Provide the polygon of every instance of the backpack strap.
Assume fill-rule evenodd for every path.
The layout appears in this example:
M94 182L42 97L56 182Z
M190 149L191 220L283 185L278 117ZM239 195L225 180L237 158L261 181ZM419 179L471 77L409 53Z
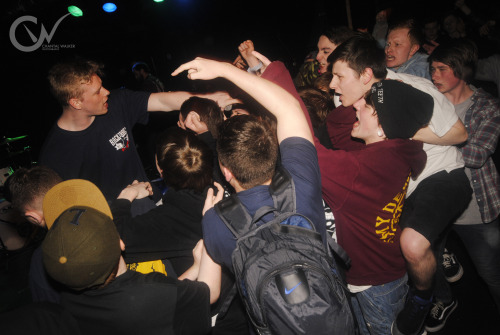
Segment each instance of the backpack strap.
M217 314L217 319L223 319L226 314L228 310L234 299L238 293L238 289L237 288L236 283L233 283L230 289L224 298L220 297L220 305L216 314Z
M350 268L351 264L351 260L346 251L335 241L331 235L327 233L326 235L327 237L328 246L333 253L336 259L340 259L343 263L347 271Z
M259 209L252 218L246 209L236 195L224 199L215 205L215 210L224 223L236 238L238 238L250 230L252 224L258 222L262 217L271 212L275 212L275 216L280 213L296 211L296 201L295 186L292 178L288 171L281 166L275 173L271 182L269 189L275 207L265 206Z
M215 210L218 215L222 220L227 227L237 239L249 231L252 224L252 218L237 196L231 196L222 200L214 206Z
M292 178L289 172L285 168L279 167L273 177L270 187L270 192L273 198L275 209L268 206L263 207L257 211L253 219L253 222L257 222L263 216L272 211L280 213L291 212L296 212L296 199L295 186ZM333 239L331 235L326 233L328 245L335 256L335 257L343 262L346 269L349 269L351 265L351 260L346 251Z
M289 212L296 212L296 199L295 186L292 178L289 172L283 167L279 167L276 171L272 179L269 189L271 195L273 199L274 205L278 212L282 213Z
M256 211L252 219L252 223L255 224L260 221L263 217L270 213L273 213L275 217L279 215L280 214L275 207L267 206L263 206Z

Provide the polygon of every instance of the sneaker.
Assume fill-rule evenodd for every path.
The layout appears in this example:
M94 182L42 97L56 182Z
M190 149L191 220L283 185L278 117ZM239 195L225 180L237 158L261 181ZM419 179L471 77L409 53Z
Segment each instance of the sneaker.
M419 335L425 333L424 324L431 305L432 300L426 300L414 295L413 291L409 291L407 300L403 309L398 315L391 328L391 333L394 335Z
M462 276L464 271L462 265L458 261L455 255L451 253L445 248L443 254L443 260L442 264L445 276L447 281L451 283L459 280Z
M429 332L436 332L442 329L445 325L447 319L456 308L458 304L457 300L453 299L450 303L446 304L440 301L434 303L427 318L426 323L425 329Z

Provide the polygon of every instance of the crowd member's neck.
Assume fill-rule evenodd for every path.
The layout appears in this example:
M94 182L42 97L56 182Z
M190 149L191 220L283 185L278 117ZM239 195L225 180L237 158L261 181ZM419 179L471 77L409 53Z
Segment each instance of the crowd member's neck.
M452 90L449 91L445 93L444 94L449 101L454 105L457 105L465 101L471 97L474 91L463 81L461 81L459 85Z
M117 277L123 274L127 271L127 268L125 260L124 260L123 256L120 256L117 273L116 272L116 277ZM123 253L124 250L125 252L125 245L123 241L123 240L120 239L120 247Z
M118 270L116 276L117 277L123 274L127 271L127 267L125 262L122 256L121 255L118 267Z
M80 113L72 111L70 106L63 111L61 117L57 120L57 125L62 129L70 131L79 131L87 129L91 125L95 118L95 116Z

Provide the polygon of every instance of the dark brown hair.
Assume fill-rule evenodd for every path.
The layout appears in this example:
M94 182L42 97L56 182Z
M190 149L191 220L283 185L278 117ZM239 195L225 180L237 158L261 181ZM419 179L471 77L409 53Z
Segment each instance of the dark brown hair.
M304 103L309 113L311 121L313 128L317 128L324 123L327 116L335 107L333 100L330 94L319 89L312 87L304 87L297 90Z
M217 150L220 163L230 171L245 190L262 184L269 180L273 177L276 166L278 151L278 146L277 139L272 127L265 122L251 115L242 115L226 120L219 128L219 139L217 142Z
M376 79L385 79L387 72L385 60L385 53L383 49L379 47L378 43L370 34L362 32L355 32L354 36L349 39L338 46L329 57L328 61L332 64L338 61L342 61L346 62L348 66L358 74L358 76L364 72L366 68L371 68Z
M159 135L156 148L156 156L158 165L162 171L162 176L165 183L176 190L185 189L191 189L201 193L208 186L212 184L213 172L213 155L209 147L192 133L180 128L174 127Z
M212 100L204 98L196 97L192 97L188 99L181 105L180 112L185 120L190 111L194 111L200 116L200 120L206 124L208 129L214 138L217 139L218 137L218 125L224 121L223 113L220 108L216 102Z
M475 43L469 39L463 38L448 41L439 45L428 58L429 65L431 68L432 62L440 62L448 66L452 69L455 76L469 84L474 78L478 60L478 49ZM432 69L430 69L431 73L432 75Z
M21 167L14 172L6 181L6 185L13 208L23 213L28 209L26 208L35 206L34 202L44 197L47 192L54 186L63 181L63 179L53 170L44 166L37 166L29 169Z

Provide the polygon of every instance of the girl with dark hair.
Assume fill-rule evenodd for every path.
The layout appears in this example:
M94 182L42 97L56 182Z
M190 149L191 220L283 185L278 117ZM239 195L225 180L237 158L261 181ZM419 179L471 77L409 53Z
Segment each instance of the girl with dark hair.
M195 135L182 129L174 127L158 137L156 149L156 158L157 168L167 188L159 205L155 208L144 214L132 217L130 209L133 200L149 196L151 187L148 183L140 183L135 181L124 189L111 206L113 217L119 233L126 246L125 259L129 267L140 266L144 262L150 262L160 260L168 260L177 274L181 274L193 264L192 251L196 244L202 237L202 211L208 187L212 185L213 160L211 149ZM167 264L166 272L168 273L168 262L162 262Z

